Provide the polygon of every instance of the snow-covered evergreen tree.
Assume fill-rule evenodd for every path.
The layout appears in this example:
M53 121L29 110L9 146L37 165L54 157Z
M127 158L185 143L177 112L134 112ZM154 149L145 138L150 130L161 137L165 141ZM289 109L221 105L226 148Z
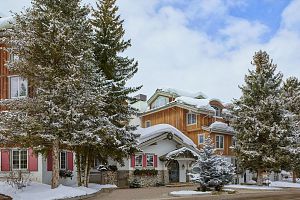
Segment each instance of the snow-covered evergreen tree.
M210 138L206 138L204 144L202 151L200 155L200 159L196 162L195 166L200 168L199 180L196 181L200 183L200 188L202 191L206 191L209 187L213 187L217 190L219 190L226 184L227 184L232 181L233 177L235 173L235 170L233 166L230 162L226 161L225 158L217 154L216 155L216 151L215 147Z
M123 26L123 22L118 14L118 8L116 5L116 0L98 0L96 9L94 9L92 16L92 23L94 31L94 48L95 65L99 71L103 72L106 78L112 82L109 84L110 90L105 100L106 104L105 110L110 117L109 120L117 127L117 131L113 137L108 138L107 148L110 149L109 156L122 162L123 157L128 155L135 148L135 137L132 131L136 128L129 125L129 123L131 116L136 114L136 111L128 104L135 100L129 97L129 95L134 92L135 92L140 88L126 87L127 81L134 76L137 71L137 62L133 59L124 56L124 51L131 46L130 40L123 40L125 32Z
M300 168L300 81L295 77L289 77L284 83L282 90L283 107L286 109L286 114L291 123L288 140L288 144L285 149L283 160L286 162L283 169L291 169L293 172L293 182L296 182L296 177L299 176Z
M82 114L78 108L86 103L88 99L82 98L83 91L88 84L86 80L90 77L92 63L91 38L91 27L88 19L89 9L80 5L80 0L32 0L32 7L28 9L23 13L15 15L15 22L12 29L7 31L8 35L5 42L10 47L8 51L18 56L19 59L8 63L9 69L14 73L19 75L28 80L31 90L31 98L26 98L3 102L7 107L9 111L2 114L1 120L5 121L5 128L15 140L18 139L24 143L39 147L41 149L52 151L53 160L52 183L52 188L57 187L59 178L59 150L61 145L69 145L76 133L77 123L81 121Z
M237 142L235 147L235 151L238 157L239 165L243 168L254 170L258 172L258 184L262 184L262 172L270 170L277 170L280 168L282 155L282 150L287 144L287 139L289 127L289 121L285 116L285 111L282 106L282 101L280 95L281 93L282 73L276 73L276 66L269 58L269 56L266 52L260 51L255 53L252 64L255 66L255 70L249 70L249 74L245 76L245 85L241 86L242 94L241 98L234 101L232 113L235 117L233 121L233 126L236 132L236 136Z

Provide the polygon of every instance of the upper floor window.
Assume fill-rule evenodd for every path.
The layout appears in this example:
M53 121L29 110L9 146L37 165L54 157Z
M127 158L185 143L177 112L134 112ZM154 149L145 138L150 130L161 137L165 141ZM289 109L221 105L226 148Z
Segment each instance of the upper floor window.
M143 155L136 155L135 158L135 167L142 167Z
M28 93L28 84L27 80L22 78L18 76L14 76L10 77L10 97L13 98L26 97Z
M12 150L12 169L15 170L26 170L27 168L28 158L27 154L27 150Z
M216 138L215 142L217 150L218 149L224 149L224 136L222 135L217 135Z
M190 113L188 113L187 116L187 123L188 125L195 124L196 124L196 114Z
M169 98L167 97L159 96L159 98L158 96L154 102L153 102L151 107L152 109L160 107L166 105L168 102L169 104Z
M216 106L212 106L215 110L216 111L215 116L219 116L220 118L221 114L221 109L220 108Z
M198 134L198 144L203 144L204 142L204 138L205 140L204 135L205 134Z
M151 126L151 120L150 122L149 120L145 122L145 127L147 128Z

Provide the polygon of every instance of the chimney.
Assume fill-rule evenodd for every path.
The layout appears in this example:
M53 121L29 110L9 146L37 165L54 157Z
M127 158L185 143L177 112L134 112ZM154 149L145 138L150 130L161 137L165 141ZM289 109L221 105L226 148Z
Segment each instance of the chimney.
M147 101L147 96L143 94L139 94L133 97L136 99L142 101Z

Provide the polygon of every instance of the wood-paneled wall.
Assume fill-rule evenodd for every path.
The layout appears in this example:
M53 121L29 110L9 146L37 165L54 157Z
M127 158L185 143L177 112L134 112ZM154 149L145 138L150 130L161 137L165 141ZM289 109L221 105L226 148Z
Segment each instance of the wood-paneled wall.
M142 127L145 127L146 120L151 122L151 126L159 124L169 124L177 128L191 139L192 139L195 144L198 145L198 134L204 133L206 137L210 136L214 142L215 138L215 135L224 135L224 150L218 151L224 155L233 155L229 147L232 145L232 135L211 133L203 130L201 126L208 126L216 120L219 121L224 121L220 118L214 119L216 118L203 114L197 114L197 124L187 125L187 121L186 117L189 110L176 106L172 106L174 107L164 109L153 113L150 113L141 117ZM199 149L203 146L199 145Z
M0 99L4 99L8 98L8 75L10 74L8 69L5 67L5 63L8 59L8 53L3 49L5 46L0 44Z

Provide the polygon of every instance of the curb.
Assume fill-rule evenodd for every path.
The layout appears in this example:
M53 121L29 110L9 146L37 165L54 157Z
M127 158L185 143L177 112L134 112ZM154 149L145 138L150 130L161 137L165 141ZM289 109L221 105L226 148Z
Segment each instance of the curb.
M80 196L73 197L67 198L56 199L59 200L76 200L87 199L97 196L98 194L105 193L110 193L116 189L118 188L102 188L102 189L94 193Z

